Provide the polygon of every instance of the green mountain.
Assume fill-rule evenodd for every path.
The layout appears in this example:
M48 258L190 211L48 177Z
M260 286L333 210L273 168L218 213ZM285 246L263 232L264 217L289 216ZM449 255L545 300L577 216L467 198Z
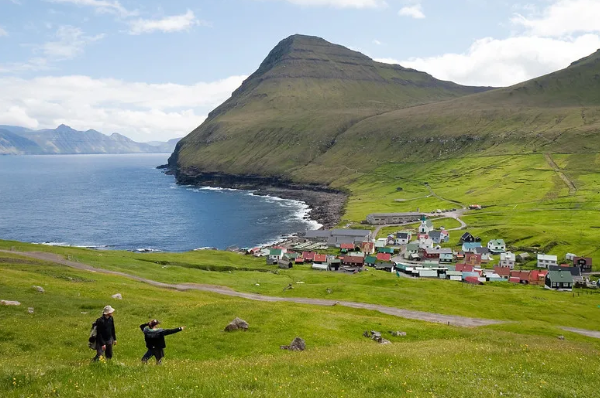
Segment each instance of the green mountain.
M113 133L110 137L95 130L77 131L65 125L61 125L54 129L50 129L35 131L15 126L0 126L0 154L112 154L135 153L170 153L175 147L176 142L148 144L136 142L118 133Z
M339 137L354 125L366 119L395 110L445 100L488 90L489 88L461 86L450 82L440 81L425 73L395 65L379 63L362 54L316 37L294 35L283 40L272 50L257 70L233 93L232 97L210 113L206 121L178 144L176 151L170 160L170 167L179 169L179 175L196 175L198 171L234 174L256 174L272 176L287 176L313 162L339 143Z
M291 36L277 45L254 74L248 78L229 100L213 111L204 123L181 141L168 163L180 180L202 179L214 173L242 176L257 175L306 183L328 184L344 176L367 173L387 162L425 161L462 156L544 152L579 152L600 151L600 51L574 63L566 69L507 88L491 90L485 88L467 87L437 80L427 74L398 66L378 63L361 54L313 37Z

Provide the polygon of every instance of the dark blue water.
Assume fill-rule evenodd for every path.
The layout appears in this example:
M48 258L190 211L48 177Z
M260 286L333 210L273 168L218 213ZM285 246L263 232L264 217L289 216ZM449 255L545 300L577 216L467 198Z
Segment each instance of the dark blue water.
M307 206L300 202L256 196L244 191L205 189L177 186L173 177L156 170L155 166L166 163L167 154L144 154L140 155L76 155L54 156L0 156L0 239L42 243L61 244L131 250L146 248L168 251L184 251L202 247L226 248L230 246L250 247L275 241L289 234L314 228L314 223L306 220Z

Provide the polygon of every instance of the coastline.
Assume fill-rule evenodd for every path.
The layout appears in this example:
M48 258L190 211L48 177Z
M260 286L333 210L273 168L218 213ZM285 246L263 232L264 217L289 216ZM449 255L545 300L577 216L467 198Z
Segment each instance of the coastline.
M157 166L157 169L165 170L165 173L175 177L177 184L204 187L226 188L253 191L253 195L277 197L283 199L294 200L306 203L310 208L309 218L321 224L324 229L332 228L339 223L348 198L348 194L328 187L316 185L300 184L274 177L266 177L254 175L236 175L217 173L191 172L185 173L171 168L167 165Z

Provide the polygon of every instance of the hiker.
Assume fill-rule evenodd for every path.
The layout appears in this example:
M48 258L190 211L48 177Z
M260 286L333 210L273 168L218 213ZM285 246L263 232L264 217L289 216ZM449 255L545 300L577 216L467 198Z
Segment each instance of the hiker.
M114 322L113 318L114 308L108 305L103 308L103 315L95 321L96 331L96 356L92 359L97 362L103 354L107 359L111 359L113 355L113 345L117 345Z
M158 365L162 363L162 359L164 356L164 349L166 346L164 336L180 332L186 328L183 326L172 329L167 329L157 328L160 323L157 319L150 320L150 322L140 325L140 329L143 331L147 348L149 349L140 360L145 364L153 355L156 359L156 364Z

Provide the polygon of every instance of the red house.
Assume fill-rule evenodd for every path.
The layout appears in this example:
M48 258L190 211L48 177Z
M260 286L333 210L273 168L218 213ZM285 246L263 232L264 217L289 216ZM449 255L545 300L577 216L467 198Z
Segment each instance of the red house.
M346 256L341 258L342 263L343 265L358 266L363 266L364 264L364 259L363 257L355 256Z
M310 262L314 261L314 256L315 258L316 253L312 252L304 252L303 251L302 256L305 262Z
M375 252L375 247L374 242L362 242L360 245L360 246L362 252L367 254L371 254Z
M327 256L324 254L315 254L313 261L315 263L320 263L320 264L328 262L327 261Z
M423 257L427 259L439 259L440 257L440 253L438 249L429 248L425 248L423 251Z
M455 271L462 272L474 272L474 268L472 265L464 264L457 264L455 268Z
M532 270L529 274L529 276L528 283L532 285L544 285L545 283L545 279L548 272L547 270Z
M495 266L494 268L494 272L503 278L508 279L510 278L510 268L505 267Z
M296 264L303 264L304 262L304 258L301 256L300 256L296 258L295 261Z
M464 281L471 284L477 285L481 285L484 284L480 281L479 281L478 277L472 276L468 276L466 277L465 277Z
M465 262L466 264L474 266L474 267L481 266L482 262L482 258L481 254L471 253L466 253L465 256Z
M586 257L575 257L573 261L573 265L579 267L582 273L583 272L591 272L592 270L592 258Z
M388 262L391 261L391 254L387 253L378 253L377 256L377 260L380 261Z
M345 253L345 252L352 251L356 248L355 247L354 244L348 243L342 243L340 246L341 251Z

